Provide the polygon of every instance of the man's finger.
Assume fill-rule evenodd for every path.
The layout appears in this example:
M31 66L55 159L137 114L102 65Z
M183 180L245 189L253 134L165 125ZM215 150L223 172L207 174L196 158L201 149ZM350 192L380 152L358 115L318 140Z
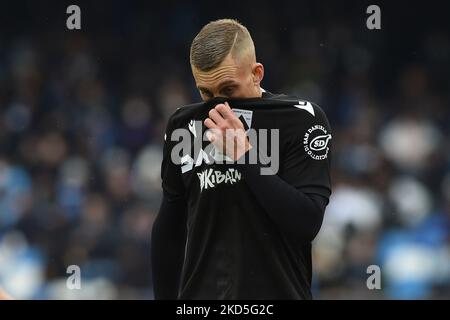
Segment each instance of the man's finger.
M209 112L209 118L215 122L219 127L224 125L225 120L219 112L215 109L211 109Z
M225 104L218 104L215 108L221 115L223 118L228 119L232 119L236 117L231 108L227 102L223 103Z
M218 127L216 123L212 120L210 118L206 118L204 121L205 126L211 129L218 129Z
M221 130L216 128L211 128L213 129L208 129L205 133L207 139L212 143L213 143L215 147L223 152L223 135Z

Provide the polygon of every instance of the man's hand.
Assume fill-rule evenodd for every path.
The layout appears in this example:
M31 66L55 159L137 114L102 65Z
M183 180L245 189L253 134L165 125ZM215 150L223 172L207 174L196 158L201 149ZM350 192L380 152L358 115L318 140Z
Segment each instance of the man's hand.
M239 119L233 112L227 102L223 104L219 104L214 108L209 111L209 117L204 122L205 126L211 130L207 131L207 136L210 142L214 144L215 147L234 161L238 160L243 155L252 148L248 140L245 129L242 123Z

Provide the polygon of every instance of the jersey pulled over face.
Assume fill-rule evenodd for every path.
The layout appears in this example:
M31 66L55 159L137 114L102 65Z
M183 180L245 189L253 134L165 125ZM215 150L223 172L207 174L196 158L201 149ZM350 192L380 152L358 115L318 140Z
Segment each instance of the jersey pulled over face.
M206 129L203 122L211 108L226 100L215 99L179 108L170 118L166 132L162 168L162 186L167 197L185 197L187 201L187 237L179 296L180 299L249 299L262 295L268 299L311 299L311 242L293 243L283 235L256 200L246 184L241 168L256 159L245 159L246 164L227 162L224 155L219 153L203 136ZM257 161L262 162L287 183L306 193L314 193L329 198L331 193L330 172L330 152L332 137L331 129L325 114L317 105L291 97L264 93L262 98L242 99L226 99L231 108L243 123L246 130L252 131L256 136L257 149L264 157L257 156ZM173 135L179 129L184 129L190 136L188 148L177 149L180 135ZM293 208L300 216L302 208Z

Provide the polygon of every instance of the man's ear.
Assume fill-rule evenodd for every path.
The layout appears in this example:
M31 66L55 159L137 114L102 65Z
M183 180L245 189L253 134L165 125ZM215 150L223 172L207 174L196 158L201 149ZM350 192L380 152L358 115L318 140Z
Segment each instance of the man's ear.
M259 85L262 80L264 76L264 68L262 64L260 63L254 63L252 71L253 81L255 85Z

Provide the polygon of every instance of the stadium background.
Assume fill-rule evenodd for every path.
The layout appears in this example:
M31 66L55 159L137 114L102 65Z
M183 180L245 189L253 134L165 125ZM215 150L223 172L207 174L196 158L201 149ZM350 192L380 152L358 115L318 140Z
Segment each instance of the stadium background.
M321 299L335 298L406 299L450 298L450 46L448 10L442 0L420 5L399 1L394 3L374 2L381 6L382 30L371 31L366 28L366 8L371 3L362 1L230 2L176 2L168 0L161 3L115 1L75 2L59 1L9 1L1 5L0 18L0 285L15 297L29 299L108 299L153 299L150 258L150 234L161 196L159 175L165 122L174 109L184 104L199 100L189 69L189 45L196 32L208 21L225 17L237 18L249 28L256 45L258 60L265 65L264 88L269 91L296 94L319 104L326 111L334 131L333 176L334 192L326 212L324 224L314 244L314 297ZM79 4L82 15L82 31L70 31L65 28L68 4ZM66 267L73 264L80 265L82 274L82 290L66 290ZM368 290L366 267L373 264L380 265L382 273L382 290Z

